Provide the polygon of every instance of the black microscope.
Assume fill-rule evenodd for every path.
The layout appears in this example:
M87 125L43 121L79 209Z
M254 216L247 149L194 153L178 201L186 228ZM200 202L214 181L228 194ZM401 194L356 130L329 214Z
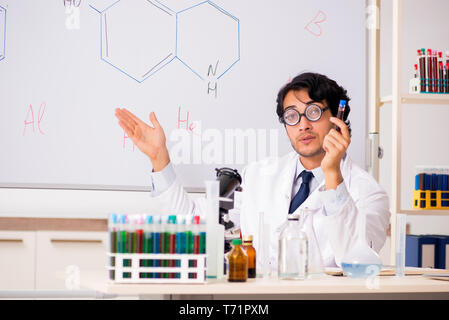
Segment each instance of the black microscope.
M234 223L230 219L228 214L229 210L234 209L234 191L241 191L241 187L242 179L240 175L236 169L234 169L223 167L225 168L216 169L216 176L218 181L220 185L219 192L220 201L219 202L219 223L225 226L225 231L234 228ZM232 239L225 239L224 246L224 252L226 253L231 250L231 244Z

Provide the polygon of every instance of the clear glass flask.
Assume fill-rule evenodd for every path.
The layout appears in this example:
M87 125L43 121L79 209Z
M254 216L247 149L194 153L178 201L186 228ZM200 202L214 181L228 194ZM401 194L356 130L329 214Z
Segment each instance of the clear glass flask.
M308 267L308 242L307 235L302 231L298 215L292 214L288 216L288 220L279 237L279 250L278 273L279 279L302 280L307 279Z
M355 242L348 250L343 257L341 262L341 266L344 274L352 278L371 278L375 277L381 272L382 262L377 253L371 248L372 246L368 246L366 235L366 214L361 210L358 215L359 221L357 222L359 225L357 230L358 236L355 241Z

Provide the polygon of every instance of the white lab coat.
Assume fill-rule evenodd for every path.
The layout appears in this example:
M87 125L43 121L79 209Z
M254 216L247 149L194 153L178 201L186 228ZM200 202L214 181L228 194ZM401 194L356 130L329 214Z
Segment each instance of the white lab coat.
M313 211L313 226L324 266L341 266L342 258L355 243L360 233L360 214L364 213L366 217L366 241L378 253L383 246L390 217L388 196L372 176L352 162L347 155L341 162L341 171L349 196L340 212L332 215L327 215L323 202L325 198L319 194L324 192L324 181L315 189L298 209L306 207ZM259 212L264 212L265 222L269 224L270 241L269 246L269 259L273 272L277 267L278 245L278 235L277 230L287 219L298 155L294 150L281 158L270 158L249 164L242 172L242 186L240 216L240 223L242 235L254 235L254 247L258 249L259 233ZM162 210L177 214L190 213L205 215L206 204L204 199L190 199L177 179L165 192L152 199L159 202ZM306 234L311 235L311 224L305 224Z

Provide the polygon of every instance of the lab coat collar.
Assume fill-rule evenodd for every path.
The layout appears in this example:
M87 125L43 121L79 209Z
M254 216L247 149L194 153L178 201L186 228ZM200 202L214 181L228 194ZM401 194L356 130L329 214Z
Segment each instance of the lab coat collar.
M291 199L291 195L292 182L297 178L296 174L300 174L304 168L299 160L299 156L296 151L292 151L289 156L289 160L285 170L283 174L285 178L284 181L289 182L284 184L284 190L286 194L290 194L288 197L288 206L289 206ZM324 174L322 171L321 166L312 170L315 177L315 172L319 178L321 173L321 181L319 181L319 185L309 196L300 207L308 207L311 209L318 209L322 207L322 203L320 198L319 193L325 183ZM349 174L352 166L352 161L346 152L340 164L340 169L346 186L349 190L351 183L351 175ZM288 212L288 207L286 211Z
M296 181L299 177L299 176L303 170L311 171L313 173L314 177L318 182L319 186L324 180L324 175L322 170L321 167L318 167L314 169L310 170L305 169L300 160L300 156L298 154L297 159L297 161L295 177Z
M324 181L324 174L320 166L316 168L308 171L312 171L313 174L315 179L317 180L319 185L321 186L321 185ZM303 170L308 170L306 169L305 169L300 160L300 156L298 155L297 155L295 179L294 181L296 181ZM346 160L347 154L346 152L343 157L342 162L341 164ZM341 169L342 171L342 167L341 165Z

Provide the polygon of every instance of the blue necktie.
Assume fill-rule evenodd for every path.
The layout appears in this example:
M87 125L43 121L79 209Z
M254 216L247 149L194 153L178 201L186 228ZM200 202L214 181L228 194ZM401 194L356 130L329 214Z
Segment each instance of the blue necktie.
M305 170L301 172L300 177L302 178L302 182L300 188L290 203L289 214L293 213L306 199L308 197L310 190L309 184L311 180L313 177L313 173Z

